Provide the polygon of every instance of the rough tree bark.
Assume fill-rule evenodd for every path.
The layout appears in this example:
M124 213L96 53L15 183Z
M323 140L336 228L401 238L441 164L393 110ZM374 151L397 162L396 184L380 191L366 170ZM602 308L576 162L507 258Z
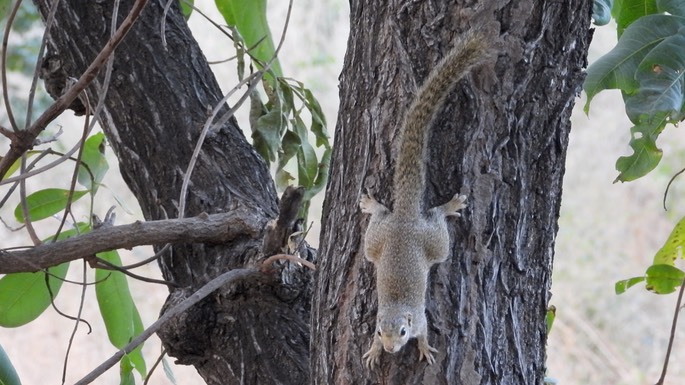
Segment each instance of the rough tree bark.
M272 280L226 288L160 334L169 352L181 362L194 365L209 384L295 384L310 381L319 384L540 384L545 371L545 318L571 108L579 88L589 39L590 0L551 2L528 0L447 1L389 1L351 0L351 34L341 82L341 100L331 177L327 191L317 283L312 304L311 373L308 359L310 287L305 273L291 286ZM498 59L476 70L452 94L432 130L428 187L425 199L431 205L445 202L457 191L471 195L465 216L452 224L455 255L432 272L428 294L429 339L440 351L435 366L418 363L415 342L392 357L384 353L380 370L364 370L361 357L370 345L375 321L375 293L372 266L363 259L361 237L366 221L358 210L358 199L366 187L382 201L391 205L392 147L400 119L418 85L460 32L477 27L501 37ZM121 163L121 170L149 220L176 216L181 180L208 107L218 102L221 94L203 56L174 6L167 19L167 49L161 45L160 26L163 1L151 0L131 34L117 50L112 85L107 98L103 122L107 136ZM193 178L186 215L221 212L244 206L252 211L261 224L277 215L276 198L266 167L231 121L208 138ZM181 286L170 293L170 305L221 272L253 262L260 254L263 229L256 229L232 244L176 246L160 263L165 277ZM83 5L74 0L61 1L51 43L68 76L80 75L109 36L110 3L102 1ZM45 16L51 0L35 0ZM132 0L123 0L121 15L131 7ZM97 101L95 89L89 89L90 100Z
M201 51L192 36L175 2L166 19L166 49L162 43L160 28L165 1L150 0L137 22L116 52L111 83L105 101L102 124L107 137L119 160L122 175L139 202L146 220L178 217L178 201L182 180L197 138L210 110L221 100L222 94ZM167 352L181 363L194 365L208 384L250 383L254 384L303 383L308 377L309 310L311 293L311 273L293 267L285 269L280 277L228 287L205 300L186 315L167 325L160 335ZM159 261L164 277L180 287L171 290L166 307L179 302L212 278L227 270L253 264L261 256L264 226L278 211L274 186L265 163L253 149L235 123L231 121L207 137L191 180L185 217L229 211L238 208L251 210L256 222L261 224L230 244L203 244L177 245ZM51 35L51 50L61 61L63 69L68 77L79 77L109 39L113 2L90 2L86 5L77 0L62 0L59 5ZM97 101L97 91L103 84L103 70L88 94L93 107ZM131 8L133 0L122 0L118 18L120 23ZM53 1L35 0L42 15L46 16Z
M324 208L317 284L313 306L312 361L314 384L541 384L545 373L545 315L548 302L552 262L571 113L575 94L579 93L589 40L590 0L555 2L524 0L386 2L351 0L351 34L341 79L341 106L336 129L332 171ZM465 214L452 225L454 251L451 260L438 266L431 274L428 293L429 342L439 350L433 367L419 362L415 341L393 356L383 353L380 369L369 371L363 367L362 355L371 345L377 310L373 266L364 259L361 245L367 219L360 212L357 204L364 189L370 190L381 202L392 204L392 140L397 138L399 123L416 89L460 32L477 27L500 37L497 60L474 71L449 98L431 132L428 187L424 198L429 207L444 203L458 191L470 195Z

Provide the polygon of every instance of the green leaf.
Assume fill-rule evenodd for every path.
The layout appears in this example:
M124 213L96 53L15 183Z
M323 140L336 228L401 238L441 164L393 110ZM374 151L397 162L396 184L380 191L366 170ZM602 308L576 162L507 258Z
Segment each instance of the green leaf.
M37 318L50 306L50 292L45 283L45 273L39 272L37 273L22 273L8 274L0 279L0 326L7 327L15 327L27 324ZM69 261L60 265L51 267L47 270L51 275L47 278L53 295L55 299L62 285L63 280L69 269ZM74 229L63 231L57 239L65 239L90 231L90 226L86 223L79 222ZM55 237L48 237L45 242L51 241Z
M326 121L320 105L318 101L309 89L304 89L305 99L305 103L312 116L311 132L316 136L316 146L319 147L323 146L327 148L330 147L328 135L326 131Z
M96 295L99 307L107 332L110 341L116 348L121 349L143 330L139 314L131 296L126 276L121 272L96 269ZM144 378L146 372L145 363L141 352L142 344L126 356ZM121 267L121 261L117 251L113 250L97 254L98 257Z
M21 382L8 356L0 344L0 385L21 385Z
M10 13L10 7L12 3L11 0L0 0L0 20L4 20Z
M588 98L584 108L586 113L589 111L590 102L596 94L606 89L620 89L628 95L635 93L639 86L636 73L642 61L651 50L665 39L678 33L679 29L685 26L685 18L666 15L652 15L643 17L632 24L620 38L615 48L592 64L587 70L587 76L583 86Z
M616 20L618 36L620 37L625 29L634 22L644 16L653 14L657 12L656 0L615 0L612 12L613 15Z
M135 379L133 373L134 366L131 362L130 358L127 356L123 356L120 362L120 385L135 385Z
M673 266L675 261L679 257L683 258L683 247L685 244L685 216L674 227L665 243L655 255L653 260L653 264L664 264Z
M646 289L657 294L668 294L673 292L683 283L683 279L685 276L685 272L671 265L661 264L656 264L649 267L646 274Z
M626 112L633 122L642 121L641 117L645 116L649 119L660 113L670 121L678 122L681 118L681 110L684 103L685 69L685 26L674 35L665 38L646 55L640 64L636 76L640 86L635 95L626 96Z
M65 209L69 195L69 190L50 188L35 192L26 198L29 212L29 216L32 221L40 220L51 216ZM18 204L14 211L15 219L23 224L25 220L21 204ZM85 195L89 191L74 191L72 197L72 203Z
M11 165L6 173L3 178L3 179L7 179L8 178L20 168L21 164L21 158L19 158ZM28 151L26 153L28 159L29 157L40 153L40 151ZM0 157L1 160L3 158L1 157Z
M547 309L546 318L546 328L547 334L548 336L551 331L556 315L556 307L552 305Z
M681 0L658 0L656 1L659 12L666 12L678 16L685 16L685 3Z
M7 327L13 327L20 326L32 321L45 311L50 304L50 292L45 283L45 272L35 273L16 273L6 275L0 279L0 326ZM69 267L69 262L48 269L51 275L48 279L53 296L57 297ZM61 240L90 231L90 224L78 222L76 228L61 232L57 239ZM55 237L48 237L43 241L47 242L52 241Z
M95 193L103 179L109 168L108 162L105 157L105 137L103 133L97 133L86 140L81 157L81 160L87 167L80 166L78 172L78 182L91 191Z
M631 136L630 147L634 150L632 155L625 157L620 157L616 163L616 169L620 172L614 182L615 183L619 181L624 182L635 180L647 174L657 166L662 157L662 150L656 146L656 139L663 130L666 124L666 119L655 119L654 122L649 122L645 124L640 124L631 128Z
M301 141L301 147L297 154L298 166L298 184L308 189L313 185L318 172L318 162L316 154L308 139L308 132L304 123L298 115L290 121Z
M38 272L34 273L16 273L6 275L0 279L0 327L18 327L33 321L45 311L51 303L51 296L46 284L46 273ZM53 296L58 294L69 267L69 262L49 268L48 272L52 275L47 277Z
M180 5L182 13L185 19L188 20L191 15L193 11L194 0L180 0Z
M331 148L327 148L324 152L322 156L320 161L317 166L317 174L315 179L312 185L305 192L304 199L308 200L312 198L321 191L325 188L328 180L332 150Z
M286 121L279 109L272 109L264 115L258 118L256 127L253 127L252 137L254 146L263 158L272 162L276 160L276 154L280 148L281 140L280 131L285 128Z
M629 279L616 282L615 287L615 293L618 295L623 293L628 289L638 283L645 281L646 277L642 276L643 277L634 277Z
M260 68L271 60L275 52L275 48L267 20L266 7L266 0L215 0L217 8L228 24L235 27L239 32L250 50L250 54L262 63L256 63ZM275 60L271 67L271 72L277 77L283 76L279 61ZM269 80L273 84L273 76L266 74L265 79Z
M162 358L162 363L164 371L165 374L168 380L174 385L178 384L177 383L174 375L171 366L166 359L167 358Z
M281 143L281 150L279 153L279 158L275 178L276 184L279 189L283 189L292 184L294 180L293 176L289 172L285 170L285 168L290 159L296 156L301 146L301 141L299 136L291 130L286 130Z
M595 0L593 3L593 11L592 16L595 25L602 26L608 24L611 19L611 11L613 3L613 0Z

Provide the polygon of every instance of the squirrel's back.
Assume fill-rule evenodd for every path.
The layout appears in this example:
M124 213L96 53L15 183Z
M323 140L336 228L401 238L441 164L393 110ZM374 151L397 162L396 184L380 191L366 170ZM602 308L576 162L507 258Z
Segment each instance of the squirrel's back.
M490 45L484 36L473 32L469 32L464 35L444 58L435 67L418 91L404 119L400 134L396 166L394 174L393 190L394 196L394 213L414 217L421 214L422 208L423 195L425 188L427 132L430 128L432 122L437 111L456 83L474 66L482 62L486 59Z

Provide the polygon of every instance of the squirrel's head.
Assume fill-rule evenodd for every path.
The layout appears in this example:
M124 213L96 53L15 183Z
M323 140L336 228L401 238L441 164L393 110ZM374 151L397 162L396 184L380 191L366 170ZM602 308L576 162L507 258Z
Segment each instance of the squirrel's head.
M395 353L401 349L413 335L412 334L412 316L411 312L402 312L402 313L391 316L384 317L377 322L377 333L383 345L385 351L391 353Z

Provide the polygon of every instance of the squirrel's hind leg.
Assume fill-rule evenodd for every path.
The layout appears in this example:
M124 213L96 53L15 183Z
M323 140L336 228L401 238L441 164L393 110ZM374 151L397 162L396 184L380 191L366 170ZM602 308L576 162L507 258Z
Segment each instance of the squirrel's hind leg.
M384 225L385 220L391 213L385 206L380 203L371 195L364 194L360 201L360 207L362 212L371 215L365 236L364 243L365 253L366 259L374 263L378 262L382 253L386 240Z
M452 216L460 216L462 215L458 212L462 209L466 208L467 204L465 202L468 196L464 195L456 194L450 201L438 207L434 208L434 210L439 210L445 217Z

